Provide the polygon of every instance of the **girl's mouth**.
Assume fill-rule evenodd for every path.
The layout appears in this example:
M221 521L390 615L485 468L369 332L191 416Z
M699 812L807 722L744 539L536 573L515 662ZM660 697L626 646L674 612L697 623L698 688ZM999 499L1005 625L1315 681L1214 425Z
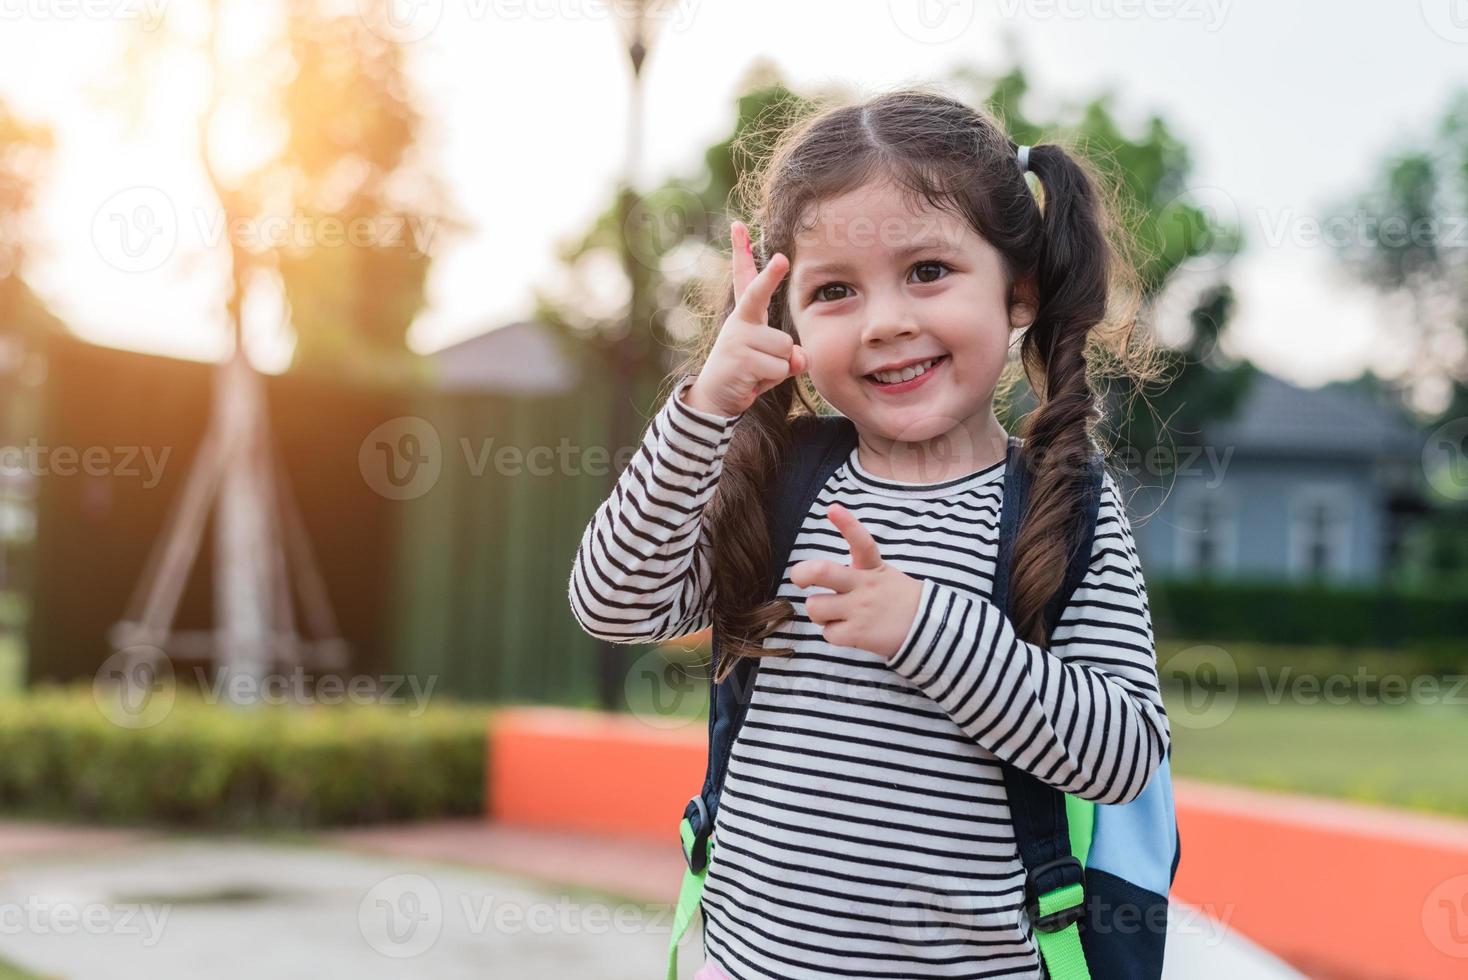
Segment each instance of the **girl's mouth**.
M864 375L863 379L877 390L887 393L901 393L915 389L930 379L949 359L950 355L945 354L907 370L886 375L890 377L895 377L917 368L922 368L921 372L905 380L882 381L874 374Z

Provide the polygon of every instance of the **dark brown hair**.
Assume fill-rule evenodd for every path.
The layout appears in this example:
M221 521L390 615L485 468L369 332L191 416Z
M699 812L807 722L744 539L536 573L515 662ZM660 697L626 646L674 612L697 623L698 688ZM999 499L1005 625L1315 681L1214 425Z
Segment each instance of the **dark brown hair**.
M1101 406L1093 381L1101 372L1119 365L1130 375L1144 377L1152 348L1134 349L1131 338L1137 305L1134 266L1121 260L1126 242L1102 192L1106 185L1086 159L1050 141L1033 145L1028 156L1039 198L1018 166L1016 145L991 114L926 88L903 88L859 102L817 106L804 118L782 126L768 159L735 189L745 200L759 267L778 251L795 261L795 239L817 204L879 179L893 179L914 204L945 208L960 216L1003 257L1010 285L1032 277L1038 299L1035 319L1023 332L1018 361L1038 404L1021 423L1025 455L1035 474L1031 497L1017 536L1011 585L1015 628L1023 639L1045 646L1044 607L1061 582L1067 565L1066 526L1078 516L1080 467L1095 449ZM803 374L764 392L737 422L716 491L705 512L713 555L713 626L720 636L720 681L740 656L789 655L789 648L763 646L763 641L794 616L790 602L768 597L771 558L762 497L790 443L792 416L820 412L821 398ZM732 274L727 271L710 293L722 304L704 309L709 321L673 384L703 365L717 330L733 309ZM788 310L788 273L770 303L769 324L797 336ZM1017 379L1013 363L999 390L1007 393Z

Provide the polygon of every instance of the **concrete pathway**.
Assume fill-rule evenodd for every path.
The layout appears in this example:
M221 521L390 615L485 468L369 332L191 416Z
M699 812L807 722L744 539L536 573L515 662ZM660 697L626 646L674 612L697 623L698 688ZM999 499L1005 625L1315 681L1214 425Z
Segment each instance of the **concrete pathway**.
M311 847L200 840L149 843L13 866L0 875L0 956L37 973L77 980L129 977L151 980L259 980L317 980L324 975L369 980L396 978L597 978L645 980L666 951L670 917L664 908L590 895L527 888L517 881L472 870Z
M682 860L662 846L629 844L615 848L574 836L488 826L478 821L452 821L329 834L301 844L0 825L0 956L39 974L78 980L124 976L161 980L350 977L356 978L474 978L640 980L659 975L670 927L669 902L681 876ZM1299 977L1198 909L1174 903L1166 980L1249 977L1253 980ZM685 941L682 976L690 978L702 960L696 924Z

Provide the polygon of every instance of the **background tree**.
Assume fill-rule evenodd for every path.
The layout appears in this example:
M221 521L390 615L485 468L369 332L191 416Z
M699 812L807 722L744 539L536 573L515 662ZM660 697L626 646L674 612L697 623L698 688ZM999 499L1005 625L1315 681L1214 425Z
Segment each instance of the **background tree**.
M1387 324L1390 343L1401 345L1408 355L1402 382L1409 388L1413 401L1439 421L1468 415L1468 88L1451 95L1440 118L1419 146L1405 148L1379 161L1365 187L1329 209L1327 238L1342 266L1379 291L1397 312Z
M276 25L250 53L225 53L218 34L232 9L229 0L211 0L201 36L198 18L164 16L161 22L140 25L127 55L129 76L145 79L166 64L165 54L194 53L210 61L211 98L199 126L200 158L229 228L259 228L263 233L243 241L230 234L230 320L237 325L244 294L264 277L276 279L296 341L290 369L378 382L418 377L419 360L406 345L406 333L425 302L424 285L433 254L446 236L463 227L450 210L445 189L417 151L422 119L414 103L403 50L386 29L373 30L371 16L386 16L386 8L344 9L329 0L280 0L272 9L250 4L250 15ZM257 142L265 148L251 161L220 159L215 143L226 111L231 119L263 120ZM124 99L145 102L151 87L146 81L124 89Z
M15 114L6 103L0 100L0 332L6 336L8 346L19 342L22 337L63 327L61 322L31 290L23 278L24 267L31 248L27 226L42 178L50 163L54 147L52 134L47 127L27 122Z
M1358 382L1364 387L1402 392L1434 431L1432 438L1457 438L1461 460L1468 452L1461 428L1468 415L1468 88L1449 95L1442 115L1418 146L1403 149L1378 161L1365 187L1329 209L1326 238L1343 267L1380 292L1392 313L1385 325L1386 341L1405 354L1401 373L1388 379L1367 371ZM1468 503L1460 493L1445 493L1429 479L1432 511L1415 523L1403 545L1403 565L1394 579L1399 583L1446 590L1468 586Z

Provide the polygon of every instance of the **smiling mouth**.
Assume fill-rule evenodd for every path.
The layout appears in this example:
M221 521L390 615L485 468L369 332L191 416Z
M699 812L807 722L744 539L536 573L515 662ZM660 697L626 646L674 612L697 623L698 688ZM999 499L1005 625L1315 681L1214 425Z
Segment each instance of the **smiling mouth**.
M881 388L909 385L913 381L922 377L940 365L950 357L945 354L896 371L888 371L869 374L862 376L868 381Z

